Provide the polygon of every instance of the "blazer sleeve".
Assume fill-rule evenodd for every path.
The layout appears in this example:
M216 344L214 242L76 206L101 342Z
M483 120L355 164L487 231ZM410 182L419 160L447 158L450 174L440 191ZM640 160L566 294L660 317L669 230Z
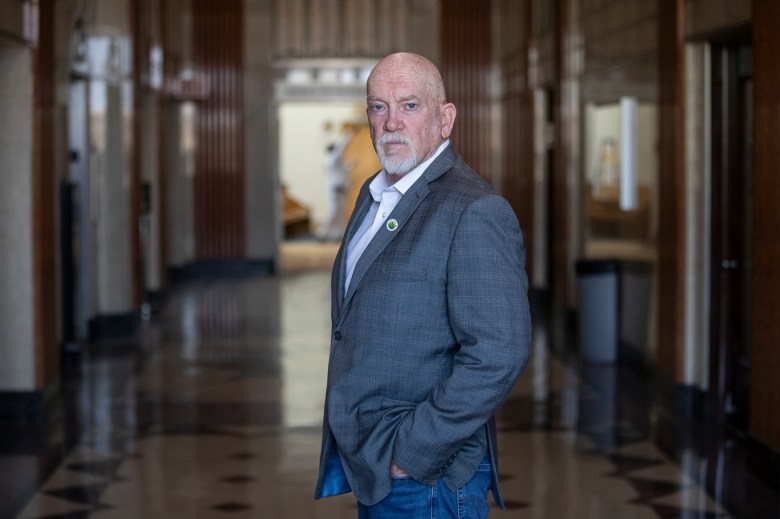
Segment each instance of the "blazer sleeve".
M523 240L517 219L507 201L496 194L476 199L464 210L458 222L447 260L447 302L450 325L459 346L455 356L451 376L438 384L401 424L397 432L393 453L395 461L416 480L431 484L439 479L462 445L486 423L505 400L528 361L531 344L531 322L527 292L528 284L524 266L525 256Z

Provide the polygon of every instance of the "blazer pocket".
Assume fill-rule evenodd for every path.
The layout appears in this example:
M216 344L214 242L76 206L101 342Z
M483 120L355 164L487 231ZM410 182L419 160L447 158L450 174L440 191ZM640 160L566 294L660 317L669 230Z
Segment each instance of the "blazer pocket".
M386 270L388 269L382 271L382 278L396 282L416 282L425 281L427 277L427 271L423 270Z
M382 398L380 405L381 410L384 411L384 419L388 421L394 421L400 417L407 415L410 412L418 405L415 403L391 399L389 398Z

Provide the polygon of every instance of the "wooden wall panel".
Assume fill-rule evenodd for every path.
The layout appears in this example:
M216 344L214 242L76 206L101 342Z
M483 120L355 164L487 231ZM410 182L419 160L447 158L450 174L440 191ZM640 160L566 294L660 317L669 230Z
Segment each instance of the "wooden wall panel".
M160 38L164 54L164 65L166 73L172 76L180 72L187 55L191 41L189 35L185 31L186 24L185 20L189 15L190 4L188 0L166 0L158 4L158 12L160 31Z
M684 177L685 151L684 142L684 0L659 0L658 5L658 43L659 84L658 105L659 178L658 191L658 251L657 356L656 360L659 371L673 381L679 380L683 354L684 302Z
M411 33L415 20L428 0L274 0L274 57L278 59L313 58L354 58L379 57L415 46ZM477 2L471 2L478 8Z
M740 26L748 26L751 22L751 0L686 0L686 35L690 38L704 38L721 34L728 29L733 29Z
M277 56L296 57L305 57L307 46L306 40L308 31L306 30L307 22L304 0L274 1L275 11L275 43ZM321 15L319 8L315 14Z
M204 75L209 86L208 99L198 103L196 121L197 144L195 172L195 210L196 256L197 260L222 259L243 259L245 254L244 183L243 69L243 2L239 0L193 0L193 60L196 71Z
M36 386L43 389L59 378L59 354L57 324L59 308L53 295L58 293L57 278L57 233L55 212L57 207L56 195L57 183L55 164L55 87L54 0L39 0L38 41L33 47L33 79L34 83L33 102L34 106L32 163L33 259L35 346Z
M657 24L657 3L644 0L615 0L608 3L595 3L582 0L580 22L584 42L585 58L585 75L605 76L613 80L631 81L636 80L653 81L656 75L655 58L658 43Z
M475 2L471 0L449 0L441 4L441 71L446 88L448 99L456 105L457 115L452 137L455 147L468 163L481 175L491 182L491 145L493 137L491 130L491 42L490 23L491 9L490 2Z
M25 7L24 2L18 1L14 2L10 1L2 1L0 4L0 35L9 36L20 41L27 41L29 36L25 32Z
M613 0L609 2L594 0L579 0L581 9L579 18L584 50L582 96L583 100L599 103L616 103L621 96L635 96L642 102L656 102L657 96L658 66L657 62L658 44L658 28L657 3L644 0Z
M376 33L372 24L366 23L366 21L375 21L379 19L375 14L373 2L368 2L361 0L343 0L342 4L344 7L344 33L347 37L343 39L343 50L345 55L350 56L370 56L375 49L374 40Z
M777 239L777 233L780 228L780 212L777 208L777 202L780 197L780 180L776 145L780 140L780 40L777 36L777 29L780 25L780 3L775 0L754 0L753 5L754 108L753 233L752 295L751 393L750 428L753 435L780 451L780 415L777 411L780 400L780 337L780 322L777 317L780 306L780 243Z
M574 307L574 261L580 251L572 248L572 236L579 234L579 229L575 228L571 216L577 206L578 200L574 199L570 185L579 179L579 168L573 171L571 167L575 144L572 132L577 130L579 121L575 114L578 107L573 106L569 96L572 92L571 86L578 79L573 68L573 57L567 44L574 34L574 18L571 12L571 0L556 0L552 34L554 52L553 85L547 84L553 96L554 109L554 146L551 184L552 188L551 205L547 208L551 223L550 233L551 247L551 294L554 311L558 312ZM545 39L550 36L550 31L543 33Z
M502 160L502 192L512 206L520 221L526 245L527 255L527 271L531 274L534 270L532 249L535 245L534 234L534 151L533 146L534 126L532 94L528 74L528 61L531 33L530 2L517 2L513 0L502 0L499 7L499 31L500 35L499 52L502 97L500 112L505 115L502 120L501 152Z

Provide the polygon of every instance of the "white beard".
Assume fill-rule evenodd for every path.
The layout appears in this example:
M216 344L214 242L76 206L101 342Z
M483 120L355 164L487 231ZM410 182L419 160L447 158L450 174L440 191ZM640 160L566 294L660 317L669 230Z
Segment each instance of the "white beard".
M398 135L386 133L379 138L376 144L377 154L382 165L388 174L397 175L401 175L407 173L413 169L418 165L416 151L411 141L403 135ZM385 146L389 143L402 143L408 148L408 154L406 159L398 159L390 155L385 152Z

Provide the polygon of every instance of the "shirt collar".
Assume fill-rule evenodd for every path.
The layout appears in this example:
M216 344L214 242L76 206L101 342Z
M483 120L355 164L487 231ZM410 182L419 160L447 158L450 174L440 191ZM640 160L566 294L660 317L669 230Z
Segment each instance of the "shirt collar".
M437 149L434 154L425 161L417 166L391 186L387 182L387 175L384 169L376 176L369 186L370 191L375 201L381 201L382 192L389 188L393 188L403 195L423 174L428 167L441 153L446 148L449 143L449 139L441 144Z

